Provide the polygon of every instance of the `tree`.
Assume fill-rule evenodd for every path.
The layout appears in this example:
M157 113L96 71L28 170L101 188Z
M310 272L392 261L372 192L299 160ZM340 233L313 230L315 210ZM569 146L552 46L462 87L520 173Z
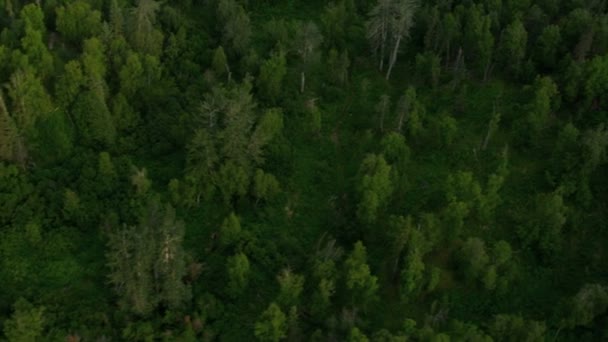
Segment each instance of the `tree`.
M490 121L488 125L488 129L485 137L482 144L481 149L482 151L486 150L487 147L491 138L496 132L498 130L501 117L501 113L495 111L494 112Z
M243 55L249 47L252 32L250 20L244 8L234 0L220 0L218 4L217 14L220 21L224 25L222 31L222 46L226 47L230 47L233 52L238 55Z
M299 298L303 290L304 282L304 276L293 273L290 269L284 269L277 278L280 286L280 292L277 298L277 302L281 307L286 308L290 308L297 305L300 298Z
M43 85L41 79L34 75L32 71L28 70L19 70L12 74L8 86L8 94L13 103L13 107L11 111L17 126L24 133L30 133L38 119L46 115L53 110L53 106L51 99Z
M349 70L351 63L348 55L348 51L344 49L340 55L336 49L331 49L328 55L326 65L326 74L334 84L343 86L348 83Z
M231 73L229 65L223 47L219 46L214 52L212 62L212 66L215 73L218 77L226 76L228 83L231 79Z
M371 223L376 220L378 212L386 203L391 195L392 191L390 176L391 166L387 164L382 155L368 154L362 162L359 172L359 178L358 191L361 197L357 211L359 218L364 222Z
M44 307L36 307L26 300L20 297L14 304L14 311L10 319L6 320L4 323L4 333L9 342L34 342L39 340L43 337L43 333L45 329L46 319L44 315L45 309Z
M191 203L198 203L203 193L212 196L214 189L220 190L228 204L233 195L244 196L248 191L252 175L257 166L264 162L264 149L273 138L279 133L283 126L282 112L277 109L267 110L260 118L256 118L255 103L251 94L251 85L248 79L242 84L231 85L227 88L219 87L213 88L211 92L205 95L204 101L193 119L195 126L194 137L188 147L187 176L189 182Z
M495 316L493 321L490 325L489 329L490 335L499 341L544 341L546 328L544 322L532 321L526 321L520 316L500 314Z
M424 262L422 260L422 255L417 247L412 247L406 256L404 262L404 267L401 273L402 287L401 286L402 294L402 298L405 299L409 298L415 294L417 290L421 289L425 266Z
M70 107L81 91L83 86L85 85L85 81L81 64L78 60L72 60L64 65L64 72L56 83L55 86L55 95L60 105L65 109L69 109Z
M221 244L225 246L229 246L234 244L239 241L241 234L242 229L240 223L239 218L232 212L229 216L225 218L221 226L220 231L220 240Z
M149 179L147 175L147 170L145 167L140 169L136 167L133 167L132 170L131 180L131 184L135 187L136 195L142 197L147 193L151 185L151 181Z
M372 275L369 267L367 263L367 253L365 248L361 241L355 243L352 251L344 263L346 274L346 288L350 291L353 304L357 304L364 308L375 298L378 287L377 281L377 277Z
M68 41L75 44L79 43L84 40L96 35L100 32L102 27L101 12L91 9L90 3L80 0L67 3L66 6L61 6L56 9L56 26L59 33Z
M606 160L606 152L608 148L608 130L604 124L605 123L600 123L596 128L587 130L582 137L582 144L584 148L584 156L585 160L583 168L583 172L589 174L593 171Z
M534 134L537 134L546 128L550 115L559 109L559 93L556 85L549 76L538 77L534 86L535 90L534 99L530 106L528 120Z
M80 94L73 105L72 114L74 122L82 139L90 145L95 145L100 144L103 146L112 146L116 137L116 129L113 122L111 114L104 99L99 97L98 93L89 90Z
M534 203L534 209L527 224L520 226L517 231L519 236L523 241L524 245L535 245L543 252L547 254L557 251L561 242L561 230L566 221L566 213L567 209L559 189L551 193L543 193L536 196Z
M125 96L130 99L144 84L144 70L138 54L131 52L130 51L127 57L126 62L122 67L119 73L120 85L120 92Z
M484 82L489 75L491 67L494 38L491 29L491 20L490 16L482 16L482 10L477 6L471 6L469 10L464 30L465 55L473 62L472 64L479 70L483 76Z
M555 67L559 53L562 39L561 37L560 28L558 25L548 25L543 30L539 37L537 38L535 54L539 67L551 69Z
M447 12L449 13L445 13L443 19L440 24L440 36L442 40L442 50L445 54L444 60L446 65L450 64L452 60L452 48L458 41L461 35L461 31L460 22L452 12Z
M190 299L190 288L182 281L186 274L185 255L183 249L184 226L182 222L176 220L174 209L168 204L163 208L158 199L152 198L149 202L140 216L138 226L124 226L111 232L109 236L107 256L109 266L111 271L110 280L121 299L120 302L124 309L138 315L149 315L159 304L174 311L180 309L186 300Z
M486 251L485 242L478 238L468 238L461 247L460 254L461 261L463 264L463 272L468 280L473 280L478 279L482 276L484 271L490 260Z
M13 118L10 115L6 107L2 94L0 92L0 159L6 161L17 161L19 148L21 143L18 130Z
M253 184L254 184L253 191L254 196L257 198L256 202L260 200L267 200L271 198L277 194L280 190L280 186L278 181L271 173L265 173L262 169L257 169L255 173Z
M350 331L347 342L369 342L369 340L366 335L361 332L357 327L353 327Z
M441 70L440 65L440 60L438 56L431 52L428 51L423 54L416 54L416 71L418 79L423 83L429 83L431 87L435 88L438 84Z
M139 52L143 54L148 54L154 56L160 56L162 49L163 35L161 31L154 28L154 26L156 19L156 14L160 9L161 3L154 0L138 0L136 7L131 10L131 22L130 35L132 46Z
M45 36L47 31L44 21L44 13L42 7L38 4L31 3L24 6L21 10L19 14L20 18L24 22L26 31L37 31L41 33L41 36Z
M355 16L356 14L356 10L351 0L341 0L339 1L327 3L321 16L321 21L324 37L325 35L324 45L328 48L334 48L345 49L348 42L347 40L357 33L358 33L358 23Z
M287 71L286 66L286 61L284 53L280 50L272 53L269 59L264 62L260 67L260 72L257 81L257 85L260 91L260 94L266 99L272 103L275 103L282 90L282 83Z
M393 19L393 4L394 0L378 0L377 5L373 8L369 14L370 19L367 23L367 37L370 41L372 46L372 50L375 55L378 54L379 60L379 70L383 72L383 69L388 41L391 28L391 22Z
M287 318L278 305L272 302L267 309L262 314L259 321L255 325L254 333L257 339L261 341L277 342L287 336Z
M109 13L109 19L110 25L115 36L121 36L124 32L125 26L125 22L123 12L123 8L119 7L118 0L111 0L110 4Z
M379 114L380 116L380 131L383 132L384 130L384 121L387 114L390 110L391 105L390 100L390 96L383 94L380 98L379 102L376 106L376 110Z
M44 16L41 8L33 4L30 4L25 6L21 12L21 17L25 23L25 35L21 40L21 46L27 58L28 64L35 67L34 70L40 77L45 78L52 73L53 67L53 57L49 52L47 47L44 41L46 32L46 28L44 24Z
M306 77L306 72L314 58L316 51L323 40L323 38L318 28L314 23L309 21L298 26L294 43L296 46L296 50L302 61L300 92L303 93L305 89Z
M608 56L597 56L590 61L587 66L586 69L584 81L584 93L587 106L588 105L595 104L596 106L605 105L606 94L608 94Z
M568 318L568 322L570 326L575 326L580 325L589 327L591 326L595 318L604 313L608 308L608 291L606 287L598 284L585 284L571 300L570 304L572 309Z
M159 250L156 257L154 273L157 279L159 291L158 298L161 304L172 310L180 310L186 302L191 297L190 288L185 284L183 280L187 273L185 253L182 245L184 239L185 231L183 222L177 220L175 211L173 207L167 204L164 209L161 224L157 229L156 236Z
M417 100L416 88L409 85L405 92L401 97L397 106L397 131L401 132L404 124L407 122L409 126L409 130L412 137L417 137L421 128L419 120L419 111L421 110L421 106Z
M394 44L390 58L386 78L388 80L390 76L398 55L402 39L409 37L409 31L414 23L414 15L419 5L417 0L396 0L394 16L391 22L390 34Z
M502 66L507 70L513 72L515 76L520 76L522 65L526 52L526 48L528 36L524 25L517 19L516 19L504 29L501 36L499 49L501 54L502 62Z
M242 293L247 284L250 271L250 266L249 261L247 257L244 253L238 253L228 259L227 266L228 275L229 279L228 284L228 289L229 293L233 296L237 296Z
M378 0L377 5L373 8L369 14L370 18L367 24L367 37L371 41L373 54L379 54L380 63L379 68L382 71L386 57L386 52L389 44L393 44L388 63L388 69L386 73L386 80L390 78L392 70L397 60L402 39L409 37L409 32L414 23L414 14L418 8L418 0Z

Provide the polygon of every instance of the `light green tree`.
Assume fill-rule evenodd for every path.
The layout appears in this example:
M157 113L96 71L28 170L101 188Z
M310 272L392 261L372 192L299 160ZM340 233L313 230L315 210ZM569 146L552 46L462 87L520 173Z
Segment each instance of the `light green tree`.
M391 166L387 164L382 155L369 154L365 158L360 166L359 175L359 181L357 188L360 195L360 200L357 211L357 214L361 220L367 223L371 223L376 220L379 210L386 204L392 193L392 186L390 174L391 172Z
M64 6L61 6L56 9L56 26L59 33L68 41L72 43L78 43L100 33L102 27L101 14L99 11L92 9L89 3L81 0L69 2Z
M284 269L277 277L280 287L280 291L277 298L277 302L281 307L286 308L290 308L297 305L299 302L300 296L303 290L304 284L304 276L293 273L290 269Z
M259 341L277 342L286 337L287 333L287 318L278 305L272 302L267 309L262 314L259 321L255 325L254 334Z
M280 51L274 51L270 56L260 67L259 75L257 81L257 85L260 91L260 94L267 100L273 103L275 103L279 95L281 94L283 81L287 71L286 66L286 61L284 53Z
M507 70L511 71L517 76L521 73L522 63L526 54L526 48L528 37L527 32L523 24L520 20L516 19L503 30L501 37L499 49L500 53L502 66Z
M240 223L239 219L234 213L230 213L230 215L224 219L220 229L220 242L225 246L229 246L235 244L240 238L242 229Z
M244 253L238 253L233 256L229 258L227 263L228 279L228 289L229 293L233 296L237 296L242 293L247 285L250 271L250 266L248 258Z
M4 323L4 333L9 342L34 342L42 340L46 324L45 311L45 307L36 307L26 300L22 298L19 298L14 305L14 311L10 319L6 320Z
M367 254L366 249L361 241L355 243L352 251L345 261L344 265L346 273L346 286L350 293L353 304L355 304L365 309L368 304L374 300L378 289L377 277L372 275L368 264L367 263Z

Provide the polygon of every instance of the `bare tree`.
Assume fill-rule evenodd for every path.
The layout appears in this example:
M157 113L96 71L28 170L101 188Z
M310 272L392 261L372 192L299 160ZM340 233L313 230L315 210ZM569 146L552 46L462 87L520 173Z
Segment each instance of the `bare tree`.
M403 39L409 37L409 32L414 22L414 15L419 5L418 0L398 0L395 4L395 15L392 21L391 34L391 38L394 42L393 48L389 63L389 67L385 78L388 80L398 56L400 45Z
M378 0L378 4L369 12L370 19L367 23L367 37L370 41L374 54L379 54L379 70L382 71L384 65L386 45L389 35L393 11L393 4L394 0Z

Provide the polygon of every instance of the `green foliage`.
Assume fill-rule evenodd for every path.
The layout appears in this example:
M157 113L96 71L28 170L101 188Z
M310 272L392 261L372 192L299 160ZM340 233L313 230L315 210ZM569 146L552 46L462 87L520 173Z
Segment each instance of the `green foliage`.
M250 265L248 257L242 253L238 253L233 256L229 258L227 262L228 280L228 290L233 296L237 296L241 294L247 285L249 277L250 269Z
M241 234L241 227L240 222L237 216L232 212L227 218L225 218L220 229L220 242L225 246L229 246L237 243L240 238Z
M128 22L129 24L129 36L133 47L140 53L155 56L161 55L163 40L163 33L154 27L157 13L160 9L160 2L153 0L138 0L136 6L132 11Z
M300 275L295 274L288 269L286 269L281 272L277 278L280 286L280 291L277 299L277 303L282 307L289 308L298 304L301 294L303 290L304 282L304 277Z
M123 226L114 230L109 236L107 258L109 267L111 271L110 280L119 296L122 307L125 311L140 315L150 315L158 305L163 305L173 310L178 310L182 308L185 301L189 300L190 292L189 287L182 281L186 273L185 256L182 245L184 236L184 226L182 222L176 220L175 211L169 204L163 208L157 200L153 199L147 205L141 215L137 226Z
M490 335L499 341L543 341L545 338L546 327L544 323L535 321L525 321L521 316L507 315L496 315L490 326Z
M463 244L459 253L462 264L463 273L468 280L475 280L482 276L484 271L490 260L490 259L487 253L484 241L478 238L468 238Z
M218 7L217 12L219 20L223 25L222 34L222 46L229 47L231 51L238 55L243 55L247 50L250 44L251 38L251 22L249 17L244 8L235 0L220 0L218 3Z
M77 43L85 39L87 39L100 33L102 27L101 12L92 9L89 3L81 0L67 3L66 6L61 6L56 9L56 23L57 31L68 41L72 43Z
M259 89L261 96L271 102L275 103L280 93L281 93L283 80L286 74L286 61L284 53L281 51L275 51L270 55L269 59L262 63L257 81L257 85Z
M418 249L414 248L406 255L404 262L404 267L401 273L402 285L402 298L406 299L414 296L418 290L420 290L423 284L422 283L425 267L422 257Z
M219 46L214 52L213 56L212 65L213 69L215 73L218 77L222 77L226 74L230 78L230 70L227 59L223 47Z
M528 37L526 29L520 20L516 19L503 30L500 42L501 60L502 66L511 72L516 76L520 75L524 58L526 54L526 48Z
M591 326L595 318L605 312L608 307L608 292L605 286L597 284L585 284L571 300L571 305L572 305L568 323L572 325L576 325Z
M390 178L391 166L387 164L382 155L375 155L371 154L366 156L361 165L359 171L359 178L358 191L361 197L358 207L357 214L362 221L368 223L373 223L376 219L379 211L387 202L391 194L391 182Z
M372 275L368 264L367 263L367 254L366 249L359 240L354 246L352 252L345 261L346 281L346 286L351 294L353 303L360 307L364 308L375 299L377 289L378 291L377 277Z
M557 251L560 245L562 228L566 222L566 214L567 208L564 203L563 198L559 191L555 191L551 193L537 195L535 199L535 205L528 223L520 226L517 231L519 236L525 245L535 244L542 252L550 254Z
M535 83L535 92L533 101L530 107L530 112L528 117L528 121L534 133L536 134L546 128L548 124L550 114L559 109L559 93L556 84L548 77L541 78L538 78Z
M255 325L255 335L258 340L262 341L277 342L286 337L287 329L287 319L285 315L277 304L271 303L267 309L262 314L259 321Z
M11 319L4 322L4 333L9 342L32 342L41 340L45 329L46 321L44 314L45 310L44 307L36 307L26 300L21 298L14 303L14 311Z
M608 21L602 1L509 0L469 1L341 0L330 2L239 0L197 1L116 0L34 1L0 0L0 243L0 302L4 341L100 340L353 341L481 341L606 340L603 328L608 301L604 274L608 145L606 114L608 94Z

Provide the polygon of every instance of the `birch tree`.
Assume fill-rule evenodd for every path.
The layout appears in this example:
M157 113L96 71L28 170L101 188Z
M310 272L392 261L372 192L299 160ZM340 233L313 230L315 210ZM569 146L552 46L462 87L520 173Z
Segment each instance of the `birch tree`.
M386 55L390 43L392 47L389 58L389 65L386 77L388 80L398 56L401 43L403 39L409 37L409 32L414 22L414 15L419 5L417 0L379 0L377 4L369 13L370 18L367 24L367 36L371 43L373 52L379 56L379 70L383 72L384 63L387 57Z
M390 31L391 35L390 38L394 43L389 62L389 66L387 72L386 77L387 81L390 77L392 70L397 59L402 40L409 37L409 32L414 23L414 15L419 5L417 0L400 0L395 3L395 14L391 22Z
M382 71L384 65L386 46L389 34L391 21L392 21L393 4L394 0L378 0L377 4L369 13L370 18L367 24L367 36L371 43L373 52L379 56L379 70Z

